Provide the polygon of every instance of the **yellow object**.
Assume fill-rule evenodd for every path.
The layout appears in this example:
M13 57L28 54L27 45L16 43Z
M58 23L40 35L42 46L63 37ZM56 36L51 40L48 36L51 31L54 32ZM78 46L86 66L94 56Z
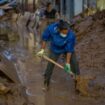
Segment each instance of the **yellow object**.
M44 52L44 49L42 49L36 54L39 56L43 56Z

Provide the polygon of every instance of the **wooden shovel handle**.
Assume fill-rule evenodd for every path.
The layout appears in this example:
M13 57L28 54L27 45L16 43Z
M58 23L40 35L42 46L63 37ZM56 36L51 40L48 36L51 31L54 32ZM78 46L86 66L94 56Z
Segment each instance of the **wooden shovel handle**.
M59 68L64 69L64 67L53 60L48 57L44 55L43 58L48 61L54 64L59 67ZM74 79L75 79L75 75L70 73L71 77Z
M56 62L45 55L44 54L43 58L48 61L54 64L59 67L59 68L64 69L64 67Z

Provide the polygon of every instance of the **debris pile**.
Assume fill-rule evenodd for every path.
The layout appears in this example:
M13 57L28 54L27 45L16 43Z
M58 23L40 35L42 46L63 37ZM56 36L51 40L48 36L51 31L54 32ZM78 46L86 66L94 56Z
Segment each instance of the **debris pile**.
M11 81L8 77L1 72L0 73L0 105L8 105L6 104L11 105L27 105L28 103L26 102L28 102L26 98L27 97L22 94L24 94L24 90L23 86L19 85L21 84L16 84Z
M82 21L78 24L74 25L76 26L74 27L77 35L78 43L76 47L76 49L77 55L79 59L80 69L82 74L85 75L95 75L96 77L96 78L95 82L99 84L99 85L103 85L105 88L105 81L103 81L105 78L105 74L104 76L105 70L105 10L104 10L100 12L98 12L95 14L91 16L85 17L83 21Z
M77 39L80 41L83 37L84 39L84 36L88 34L88 33L93 31L97 29L95 28L99 29L98 28L101 30L104 30L105 26L104 28L105 24L105 10L101 11L99 13L99 11L94 14L94 15L89 16L82 18L84 17L79 16L74 19L75 23L74 29L75 29L77 35Z

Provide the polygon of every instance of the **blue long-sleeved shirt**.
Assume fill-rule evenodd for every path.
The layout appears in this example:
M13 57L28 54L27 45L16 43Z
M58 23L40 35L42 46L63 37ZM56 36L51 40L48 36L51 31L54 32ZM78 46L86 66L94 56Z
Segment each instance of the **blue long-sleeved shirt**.
M75 34L71 31L73 30L69 30L66 37L62 37L59 32L58 29L58 24L60 23L54 23L50 25L45 29L45 30L42 35L42 40L45 41L50 41L51 43L50 47L51 51L52 51L57 54L67 53L68 52L73 53L74 52L74 48L76 40Z

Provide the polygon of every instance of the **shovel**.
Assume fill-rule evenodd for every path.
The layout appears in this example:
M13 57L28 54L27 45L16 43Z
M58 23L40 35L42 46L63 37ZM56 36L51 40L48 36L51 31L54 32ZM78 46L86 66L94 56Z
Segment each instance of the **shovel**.
M46 60L54 64L60 68L64 70L64 67L50 58L45 55L41 56ZM75 77L73 73L70 73L71 77L74 78Z

